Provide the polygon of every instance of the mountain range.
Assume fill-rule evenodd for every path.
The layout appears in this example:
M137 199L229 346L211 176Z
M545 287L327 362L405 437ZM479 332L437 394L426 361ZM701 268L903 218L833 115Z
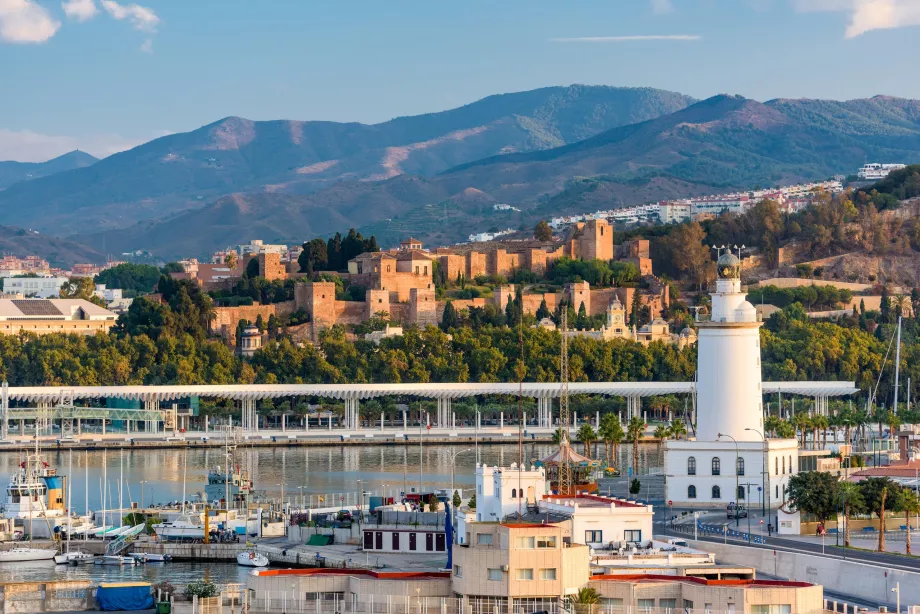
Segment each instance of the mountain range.
M47 161L38 163L32 163L9 161L0 161L0 191L5 189L18 182L41 178L64 171L87 167L99 160L93 156L78 149Z
M281 121L258 122L231 117L191 132L166 136L84 167L16 183L0 193L0 211L8 222L119 251L146 249L164 258L198 255L252 238L293 243L356 227L387 245L407 233L432 243L453 242L490 227L520 227L543 217L740 188L751 188L850 173L867 160L920 162L920 101L885 97L848 101L778 99L763 103L737 96L720 95L702 101L662 90L575 85L493 96L451 111L395 119L381 124ZM520 211L493 209L498 202L511 204Z

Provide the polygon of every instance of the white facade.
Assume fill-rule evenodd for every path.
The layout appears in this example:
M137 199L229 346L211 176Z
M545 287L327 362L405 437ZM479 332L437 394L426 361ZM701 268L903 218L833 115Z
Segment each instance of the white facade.
M718 259L716 291L712 294L712 312L709 318L698 322L697 436L695 441L666 441L665 462L667 478L667 498L676 505L712 506L744 501L749 507L764 502L776 507L784 500L789 478L798 470L798 451L796 439L769 439L764 443L760 337L756 309L747 301L740 284L741 260L727 252ZM769 467L764 468L764 456Z
M691 201L691 218L695 219L699 216L705 214L718 215L724 212L735 213L743 213L749 206L753 204L749 196L745 194L743 195L728 195L716 196L705 198L696 198Z
M546 493L546 477L544 468L518 469L515 463L508 467L503 468L478 465L476 469L476 521L483 522L500 521L509 515L519 512L527 512L527 505L535 505Z
M561 496L555 495L546 497L538 503L539 512L569 516L568 522L560 523L569 529L572 543L583 544L593 547L598 547L616 544L647 542L653 538L653 506L628 501L593 495Z
M904 164L893 163L889 164L875 163L868 163L858 170L857 177L861 180L877 180L884 179L890 172L905 168Z
M281 244L266 244L261 240L251 240L249 244L243 244L239 246L238 252L240 256L251 254L261 254L270 253L285 254L288 250L288 246Z
M94 294L97 297L108 303L121 300L123 297L123 289L108 289L105 284L96 284Z
M20 293L27 297L44 298L55 298L59 297L61 288L69 279L65 277L17 277L15 278L5 278L3 284L3 290L7 293Z
M665 462L667 470L667 497L677 505L694 506L727 506L730 502L743 503L753 509L760 508L765 501L774 509L785 501L789 479L798 469L798 448L795 440L767 439L766 459L769 472L764 474L765 447L762 441L738 443L737 449L732 441L666 441Z
M691 206L689 201L663 201L658 205L659 222L666 224L675 223L679 223L690 220L691 216Z

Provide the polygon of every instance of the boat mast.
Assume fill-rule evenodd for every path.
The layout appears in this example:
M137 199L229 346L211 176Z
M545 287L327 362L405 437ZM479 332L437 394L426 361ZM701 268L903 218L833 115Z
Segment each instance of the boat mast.
M185 514L186 487L187 467L187 449L184 454L183 482L182 496L181 511L182 514Z
M85 487L85 507L86 521L89 522L90 514L88 503L88 494L89 490L88 485L88 450L84 450L84 465ZM84 526L84 543L88 540L89 527Z
M67 552L70 553L70 544L72 528L71 490L69 483L70 479L73 474L73 452L72 448L69 452L68 474L65 478L65 486L67 489L67 506L68 522L67 545Z
M106 532L107 510L107 451L103 449L103 462L102 495L103 511L102 530L101 537L104 541Z
M119 484L118 488L119 504L119 510L118 514L119 518L119 528L122 528L123 502L122 494L123 490L123 449L120 449L120 463Z

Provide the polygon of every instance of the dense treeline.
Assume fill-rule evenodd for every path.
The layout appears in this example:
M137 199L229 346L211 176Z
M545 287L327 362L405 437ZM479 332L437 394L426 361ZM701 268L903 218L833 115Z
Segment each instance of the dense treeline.
M804 247L805 253L814 258L826 257L848 251L859 250L872 254L913 254L920 250L920 219L912 216L881 215L878 194L845 191L834 195L819 191L810 206L795 214L784 214L775 201L763 200L742 214L723 214L711 220L661 227L640 233L651 239L652 256L661 273L699 285L715 278L712 245L743 245L759 249L768 267L778 267L779 248L793 240ZM888 202L883 208L895 208Z
M365 238L352 227L344 238L338 232L327 241L317 238L303 244L303 250L298 259L300 271L311 275L317 271L338 271L346 269L348 261L365 252L375 252L379 250L375 236Z

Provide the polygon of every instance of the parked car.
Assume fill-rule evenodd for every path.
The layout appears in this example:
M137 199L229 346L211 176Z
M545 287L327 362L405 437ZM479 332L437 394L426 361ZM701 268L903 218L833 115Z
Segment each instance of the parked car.
M727 514L728 519L745 518L749 515L744 505L739 505L734 503L730 503L726 508Z

